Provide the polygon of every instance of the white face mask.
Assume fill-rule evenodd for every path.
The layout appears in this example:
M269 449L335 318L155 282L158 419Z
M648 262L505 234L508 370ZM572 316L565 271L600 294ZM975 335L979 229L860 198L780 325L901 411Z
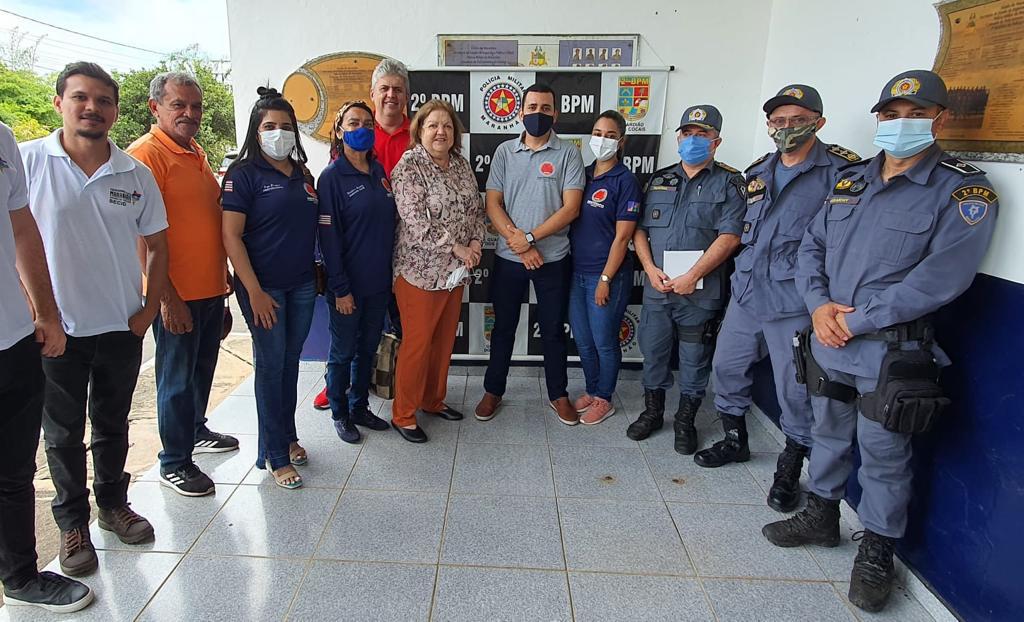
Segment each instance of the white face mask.
M285 130L278 129L274 130L261 131L260 135L261 149L267 156L275 160L281 161L287 159L295 147L295 136L293 130Z
M618 141L614 139L597 136L591 136L589 143L590 148L595 155L598 161L605 161L610 159L617 153L618 147Z

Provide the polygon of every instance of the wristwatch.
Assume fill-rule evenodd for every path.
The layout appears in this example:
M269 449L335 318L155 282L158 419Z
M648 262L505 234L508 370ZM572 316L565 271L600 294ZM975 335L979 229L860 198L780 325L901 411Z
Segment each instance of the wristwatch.
M604 274L600 274L600 281L605 283L609 283L611 279L610 278L610 277Z
M530 246L534 246L536 244L536 240L535 237L532 232L526 232L525 234L525 238L528 243Z

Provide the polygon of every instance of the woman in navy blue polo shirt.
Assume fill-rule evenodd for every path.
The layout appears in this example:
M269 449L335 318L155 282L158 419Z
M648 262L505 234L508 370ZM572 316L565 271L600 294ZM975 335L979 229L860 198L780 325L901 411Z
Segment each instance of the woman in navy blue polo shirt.
M299 142L298 126L292 106L274 89L259 88L259 98L251 112L246 138L238 157L225 174L222 192L224 244L234 270L235 294L252 335L259 437L256 466L261 469L269 467L277 484L288 489L301 487L303 481L293 465L305 464L308 456L298 442L295 424L296 392L300 351L310 329L316 292L313 264L318 199L305 164L307 158Z
M376 430L387 430L388 423L372 414L368 409L372 361L379 342L392 289L392 260L397 216L395 200L384 169L374 156L374 118L369 106L360 100L343 104L337 116L334 131L342 139L338 156L320 175L318 187L320 199L318 229L322 259L327 273L327 300L330 304L329 324L331 337L326 376L327 394L337 435L345 442L356 443L361 437L356 425Z
M597 160L586 169L586 181L580 215L572 224L569 235L574 268L570 292L569 319L586 381L586 392L575 401L574 406L581 415L580 422L588 426L599 423L616 412L611 402L621 362L619 331L632 286L632 261L628 253L628 244L633 235L640 212L641 192L637 179L620 161L625 140L626 125L621 113L609 110L602 113L595 122L589 144Z

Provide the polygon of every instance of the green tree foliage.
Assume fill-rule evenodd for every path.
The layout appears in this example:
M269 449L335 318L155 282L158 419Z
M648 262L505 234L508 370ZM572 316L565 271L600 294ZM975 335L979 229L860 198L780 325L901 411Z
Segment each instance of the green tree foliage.
M233 96L229 86L223 81L223 77L216 74L211 63L200 55L194 46L169 56L156 67L123 73L115 72L114 76L120 85L120 118L111 131L111 137L118 146L125 148L140 136L147 132L155 120L148 108L149 85L154 76L164 71L186 71L194 74L204 91L204 114L196 140L206 152L212 167L217 170L225 154L235 147L235 137Z
M225 81L226 75L217 74L212 63L200 54L194 46L167 57L156 67L125 72L114 72L114 77L120 84L119 118L111 130L110 136L119 147L125 148L148 131L155 120L148 108L149 83L156 74L166 71L187 71L195 75L204 92L204 114L196 140L206 151L212 167L216 171L227 152L234 149L235 139L233 96L230 88ZM55 93L55 75L44 77L27 70L11 70L0 61L0 119L13 129L16 139L20 142L44 136L61 126L62 120L51 104Z
M4 64L0 63L0 120L12 128L16 138L19 142L44 136L61 125L61 119L54 109L52 103L54 92L53 83L27 70L14 71L7 68Z

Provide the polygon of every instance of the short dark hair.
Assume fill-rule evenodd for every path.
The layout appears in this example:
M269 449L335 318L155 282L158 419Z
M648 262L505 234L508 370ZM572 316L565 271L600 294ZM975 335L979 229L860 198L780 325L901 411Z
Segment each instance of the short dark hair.
M526 98L529 93L534 93L551 94L553 101L557 101L557 96L554 90L546 84L540 83L534 83L523 92L523 101L525 102Z
M119 84L112 78L110 74L97 64L83 61L79 61L67 64L57 77L56 86L56 92L59 97L63 97L66 87L66 83L67 79L75 75L81 75L95 79L107 86L113 88L115 104L119 103Z

